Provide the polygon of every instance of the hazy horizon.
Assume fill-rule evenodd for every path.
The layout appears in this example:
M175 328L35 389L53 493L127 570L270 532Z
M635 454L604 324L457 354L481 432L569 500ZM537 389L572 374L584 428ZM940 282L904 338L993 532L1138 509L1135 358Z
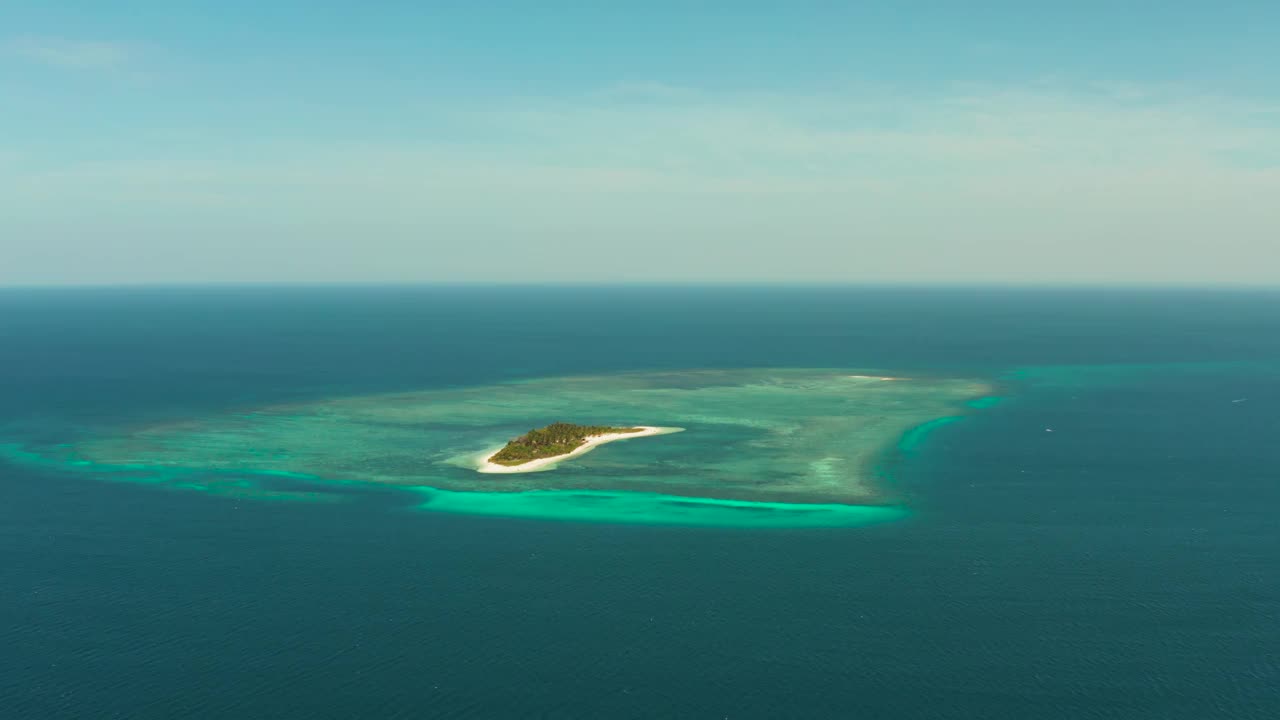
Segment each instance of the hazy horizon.
M1267 29L1280 25L1280 5L1165 3L1158 14L1093 2L1051 8L999 2L981 8L873 3L850 9L818 4L582 8L569 3L493 8L433 8L393 1L373 10L355 4L208 2L39 3L18 0L0 11L0 286L395 284L809 284L838 285L1275 286L1280 275L1280 94L1274 82L1280 54Z
M663 289L780 290L850 290L886 291L895 289L930 291L1062 291L1166 292L1189 291L1208 293L1217 292L1243 292L1280 293L1280 285L1273 283L1229 282L1118 282L918 281L792 281L727 279L676 281L659 280L609 281L456 281L434 280L403 281L321 280L271 281L168 281L29 283L0 283L0 291L113 290L291 290L324 289L375 290L379 289L426 290L438 289L551 290Z

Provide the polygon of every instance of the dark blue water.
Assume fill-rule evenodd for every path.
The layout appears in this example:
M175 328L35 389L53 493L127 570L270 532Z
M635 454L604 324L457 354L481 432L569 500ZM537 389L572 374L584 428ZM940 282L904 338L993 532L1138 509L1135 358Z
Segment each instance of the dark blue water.
M236 500L0 463L0 718L351 717L532 718L1280 718L1280 294L1248 291L885 289L242 288L0 291L0 442L45 445L112 428L261 403L573 373L662 368L773 366L878 368L1000 377L1007 400L931 434L895 475L916 514L907 521L856 529L757 531L537 522L416 513L395 490L355 488L337 505Z

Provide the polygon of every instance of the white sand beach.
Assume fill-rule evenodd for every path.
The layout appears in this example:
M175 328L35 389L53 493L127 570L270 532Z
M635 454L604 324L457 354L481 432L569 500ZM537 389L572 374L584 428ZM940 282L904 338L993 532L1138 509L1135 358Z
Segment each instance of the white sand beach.
M681 432L684 428L651 426L634 426L640 428L639 432L613 433L588 437L581 445L570 452L561 455L533 460L518 465L508 466L491 462L490 458L502 449L501 447L487 451L479 456L478 472L499 474L520 473L549 469L564 460L584 454L601 445L615 441Z

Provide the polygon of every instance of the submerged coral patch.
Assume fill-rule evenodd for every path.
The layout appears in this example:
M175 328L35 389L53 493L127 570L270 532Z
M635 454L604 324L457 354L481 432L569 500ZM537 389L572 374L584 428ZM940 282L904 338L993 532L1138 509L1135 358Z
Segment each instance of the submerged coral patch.
M340 481L410 487L424 493L423 509L458 513L651 523L776 526L857 525L901 516L895 496L882 477L885 456L916 444L922 429L969 410L968 404L989 390L982 381L951 378L896 378L831 370L753 369L646 373L541 379L465 388L329 399L301 404L269 406L95 436L64 449L65 462L105 471L113 469L189 485L210 485L258 477L279 484L298 476L310 483ZM546 472L499 475L476 473L477 458L532 428L563 420L602 426L679 426L687 431L644 442L609 444Z

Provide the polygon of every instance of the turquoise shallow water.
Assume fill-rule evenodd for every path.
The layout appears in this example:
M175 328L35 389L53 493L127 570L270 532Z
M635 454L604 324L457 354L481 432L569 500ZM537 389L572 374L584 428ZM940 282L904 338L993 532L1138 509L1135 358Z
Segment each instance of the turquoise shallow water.
M429 511L611 522L758 527L852 526L901 517L886 469L896 453L913 449L932 427L960 418L991 386L976 380L926 376L885 378L846 370L777 368L617 374L538 379L454 389L333 398L315 402L256 407L120 429L47 450L43 461L185 488L248 496L287 497L287 491L266 488L282 478L367 482L424 488ZM595 424L679 424L683 432L610 444L543 472L497 475L477 473L478 458L525 428L562 419Z
M0 716L13 717L244 718L788 718L1269 720L1280 715L1280 528L1276 408L1280 406L1280 296L1275 293L957 289L545 288L170 289L0 292ZM727 470L750 451L794 481L812 482L827 470L781 432L789 416L842 416L823 401L810 408L788 389L764 426L715 422L745 398L760 406L773 390L716 390L684 434L611 444L535 480L564 484L548 494L419 488L414 477L476 481L449 459L528 427L531 403L477 409L473 423L386 420L387 398L449 398L511 385L550 389L570 378L763 372L804 375L814 368L875 368L922 379L974 379L993 390L927 409L907 401L900 426L849 399L874 441L840 447L879 447L862 470L878 505L853 505L782 521L771 500L701 506L692 494L638 491L637 483L707 482L685 470L702 461ZM333 438L355 447L439 445L434 453L345 453ZM573 407L539 399L550 415L603 407L592 389ZM639 422L646 402L636 399L619 419ZM721 456L702 447L711 435L723 439ZM261 441L320 437L315 445Z
M844 504L776 503L714 499L647 493L587 491L528 491L520 493L483 494L432 489L423 489L426 500L421 507L430 511L554 520L573 520L597 522L754 528L853 527L899 519L908 515L904 508L889 506L865 506Z

